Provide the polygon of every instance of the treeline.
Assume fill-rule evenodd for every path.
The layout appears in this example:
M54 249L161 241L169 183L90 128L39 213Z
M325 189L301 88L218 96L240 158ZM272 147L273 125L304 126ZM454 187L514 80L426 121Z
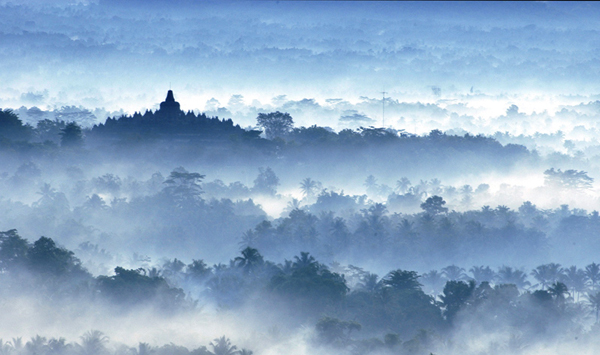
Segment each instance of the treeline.
M0 137L4 145L10 145L11 142L24 142L41 143L60 144L64 146L82 145L83 141L82 129L81 126L74 122L65 122L64 120L56 119L52 120L48 119L39 120L35 127L23 123L16 113L9 109L4 110L0 109Z
M403 260L423 268L427 265L439 265L445 261L459 261L472 264L493 263L532 264L554 259L571 261L593 259L592 251L600 247L595 236L600 230L600 219L596 210L590 213L580 209L571 209L565 205L555 209L540 209L527 200L516 210L501 205L494 208L485 205L480 209L461 212L444 208L445 200L435 195L426 199L420 195L411 196L423 211L419 213L407 213L389 212L390 201L394 195L390 195L387 205L380 203L366 203L364 198L324 190L316 197L314 204L291 205L287 215L275 220L266 220L245 232L241 239L242 245L258 248L270 256L292 252L299 249L309 250L320 256L337 260L349 259L364 262L375 261L389 265L395 260Z
M84 242L90 241L112 251L135 250L143 254L191 257L200 252L209 252L222 259L237 249L237 245L259 249L266 257L275 258L305 249L326 262L345 260L351 263L366 263L373 261L392 266L399 258L421 270L459 262L469 265L506 263L527 266L551 260L570 263L593 259L592 251L600 246L595 236L600 229L600 219L597 213L563 206L555 209L541 209L527 200L516 211L504 205L469 209L476 201L494 200L484 183L475 189L467 185L462 187L444 186L436 179L411 186L409 179L402 178L394 190L369 178L365 184L369 195L350 195L323 188L319 182L306 178L300 183L303 200L291 199L279 218L269 218L255 199L282 203L284 197L276 194L281 181L271 168L260 168L252 185L248 186L238 181L227 184L220 180L204 182L205 176L179 167L166 176L156 173L145 181L108 174L86 179L83 171L75 167L68 169L72 184L55 187L45 182L41 170L36 164L28 163L20 166L13 175L0 176L0 185L17 196L32 195L36 199L30 204L0 198L0 206L5 212L2 229L15 227L29 235L49 235L74 248ZM556 191L555 171L548 178L548 191ZM390 192L385 203L374 202L370 197L379 198L384 190ZM574 194L581 192L565 187L565 191Z
M564 269L558 264L543 264L532 270L531 274L538 283L530 286L523 271L504 266L495 273L488 267L472 267L469 276L455 265L444 268L441 273L433 272L421 275L414 271L394 269L381 278L356 266L324 265L306 251L280 264L265 260L257 249L246 248L228 263L209 266L199 258L188 264L174 258L157 267L133 269L116 267L113 275L92 276L83 267L73 252L59 246L51 239L43 237L31 244L13 230L0 233L0 278L2 282L1 297L35 295L57 307L69 307L74 302L86 302L90 306L109 305L112 312L125 313L131 316L149 306L163 314L174 315L194 309L197 301L210 302L234 314L247 306L253 309L281 312L280 322L296 328L303 324L314 324L315 340L319 345L344 349L351 344L363 354L384 347L396 348L401 353L419 353L433 346L436 338L446 336L466 322L476 321L481 329L492 332L502 329L518 329L525 339L551 338L566 332L583 332L584 319L589 315L597 317L600 306L600 267L594 263L582 269L575 267ZM50 347L51 343L41 338L31 342ZM443 286L438 292L431 287L436 283Z
M179 255L183 252L187 258L197 252L209 252L222 257L236 248L237 240L242 233L266 218L265 211L250 198L216 198L205 199L202 185L203 175L178 168L165 177L158 173L154 174L147 180L142 181L131 178L122 179L114 174L108 174L85 180L80 169L72 168L69 173L72 177L73 184L54 187L41 179L42 171L34 164L24 164L11 176L5 176L0 182L8 190L34 197L34 202L30 205L8 199L0 199L0 207L6 213L1 225L15 226L29 235L44 234L58 239L63 243L74 247L86 241L94 241L112 252L129 254L131 250L153 255ZM256 178L256 184L250 188L240 184L241 193L258 194L272 186L269 181L272 176L269 169L264 169ZM106 254L94 253L100 264L107 263ZM36 192L32 186L39 186Z
M65 151L59 147L87 148L70 151L81 158L91 155L97 158L131 159L151 156L155 162L166 160L192 160L215 164L215 155L219 156L220 164L226 164L236 161L274 162L282 158L298 164L331 164L342 167L348 164L350 156L354 162L363 161L375 171L382 170L381 161L386 157L409 170L417 169L415 163L420 162L422 170L429 170L451 161L468 169L504 169L523 159L539 159L522 146L510 144L504 146L494 139L480 135L448 135L436 130L427 135L419 136L407 133L403 130L376 128L345 129L339 132L323 127L314 126L294 128L290 125L278 135L264 139L259 137L261 130L243 130L230 119L221 119L191 112L178 112L149 111L111 118L90 128L83 127L73 121L42 119L34 127L23 123L12 110L0 110L0 124L1 150L9 156L17 152L29 157L53 159ZM373 162L372 156L383 158ZM270 128L265 125L264 130L269 133Z
M141 342L135 347L117 343L111 346L109 337L99 330L92 330L84 333L80 338L80 342L68 342L64 337L54 338L48 338L37 335L26 342L20 336L5 342L0 339L0 352L4 355L113 355L208 355L252 355L253 351L243 348L238 350L237 346L232 344L230 339L224 336L214 339L208 346L203 346L190 350L184 346L176 345L172 343L161 346L153 346L148 343Z
M35 243L30 243L19 236L15 229L0 233L0 267L5 288L1 291L6 295L11 293L15 289L23 295L40 292L49 299L59 303L68 304L68 300L95 299L97 294L104 300L126 306L151 302L166 310L173 311L193 306L185 297L182 290L170 287L164 278L146 274L145 270L129 270L119 267L115 268L115 276L100 276L95 278L82 266L80 261L73 252L59 246L50 238L40 237ZM21 282L27 279L31 282Z

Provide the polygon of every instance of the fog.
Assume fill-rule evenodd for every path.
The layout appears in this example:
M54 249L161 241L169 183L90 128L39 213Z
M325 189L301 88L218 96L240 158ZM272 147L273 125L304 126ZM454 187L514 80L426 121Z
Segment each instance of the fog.
M275 99L285 94L291 101L314 100L321 105L337 98L355 104L363 97L381 100L383 90L396 100L410 104L466 105L475 117L500 116L513 103L526 112L554 112L559 105L579 104L597 100L596 59L597 6L592 3L569 5L560 3L486 4L349 3L237 2L154 2L142 7L133 2L102 1L42 3L3 1L2 22L2 106L32 106L58 108L71 105L129 112L155 108L157 96L170 86L179 92L179 100L187 109L210 110L212 99L236 115L236 119L252 125L254 116L238 113L234 95L241 95L248 106L267 109ZM380 111L358 109L359 113L381 122ZM295 118L303 125L314 123L307 114ZM327 125L336 125L340 112L327 119ZM388 124L397 125L400 115L389 116Z
M496 3L201 1L0 1L0 310L0 355L72 355L425 354L597 354L600 298L599 187L600 169L598 55L598 6L594 3Z

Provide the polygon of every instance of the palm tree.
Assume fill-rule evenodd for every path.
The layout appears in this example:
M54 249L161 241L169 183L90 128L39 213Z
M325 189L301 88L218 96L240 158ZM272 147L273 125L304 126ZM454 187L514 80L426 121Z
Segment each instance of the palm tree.
M150 355L156 351L156 349L147 343L140 342L138 345L138 348L137 355Z
M495 280L496 276L495 272L488 266L484 267L485 266L473 266L473 267L468 270L470 271L473 276L473 278L479 283L486 281L484 282L492 282Z
M297 269L308 267L308 268L317 267L318 264L313 256L311 256L309 252L302 252L301 251L300 256L296 256L294 257L295 261L293 262L293 266L296 270Z
M46 183L44 183L44 184L36 194L41 195L40 199L34 204L37 206L41 206L47 203L51 203L54 199L56 195L56 189L52 188L50 184Z
M517 288L522 289L531 285L531 284L527 279L527 275L524 271L516 269L507 266L503 266L498 269L497 276L498 282L502 284L514 284Z
M294 263L290 260L285 259L283 264L280 264L278 265L281 270L286 274L291 274L294 268Z
M333 242L335 247L341 250L348 247L350 239L350 232L346 224L345 220L341 217L335 217L331 223L331 226L329 230L329 234Z
M505 224L510 224L514 223L515 218L514 216L514 212L511 211L510 208L504 205L500 205L495 209L495 213L498 218L500 218L501 221L507 223Z
M600 281L600 265L596 264L597 263L593 263L585 267L585 274L590 283L592 287L592 291L596 291L596 286Z
M55 339L57 338L51 338L48 342L48 353L51 354L67 354L72 347L72 344L67 344L65 338L59 337L61 338Z
M584 270L580 269L579 270L576 266L572 266L564 270L563 280L566 285L572 289L573 293L577 292L577 301L579 301L579 297L580 293L584 291L586 287L586 274Z
M231 345L230 340L224 336L216 339L209 345L214 349L210 354L217 355L233 355L238 353L236 345Z
M414 222L409 221L409 220L405 218L398 224L398 228L401 234L406 236L410 236L415 234L417 233L413 230L414 224Z
M550 287L549 285L548 291L551 295L555 297L556 301L557 301L561 304L564 303L565 299L565 295L569 295L568 288L564 283L560 282L554 282Z
M377 180L373 175L369 175L366 179L363 185L368 189L375 189L377 186Z
M455 265L451 265L444 268L442 268L442 273L448 280L452 281L459 280L463 280L467 278L467 276L465 273L465 269L459 267Z
M47 343L47 339L38 335L34 337L24 345L27 353L37 355L46 353L48 347Z
M81 335L81 351L83 355L96 355L104 353L106 351L105 344L108 344L109 338L100 331L96 330L91 330Z
M488 205L484 205L481 209L480 216L481 214L481 221L485 224L489 224L493 221L495 214L494 210Z
M321 186L321 183L310 178L305 178L300 184L301 191L304 196L305 197L309 197L314 196L314 195Z
M411 185L411 183L409 179L405 177L402 177L401 179L397 181L396 186L396 191L400 192L401 194L405 194L408 190L408 189Z
M593 309L594 309L596 318L596 323L598 323L600 310L600 292L596 292L595 294L588 294L587 297L588 300Z
M291 212L297 209L300 209L301 205L299 200L295 198L291 198L293 199L287 203L286 207L283 212L282 215L286 216L290 214L290 212Z
M422 285L418 281L419 275L414 271L410 271L402 270L398 269L389 273L386 277L382 280L383 284L397 290L410 290L414 291L419 290Z
M547 288L551 284L556 282L561 279L563 274L563 270L560 264L554 263L550 263L539 266L530 273L537 280L538 280L543 289Z
M435 218L430 214L426 213L420 217L419 220L421 227L420 229L425 232L432 232L435 227Z
M262 255L258 251L258 250L250 247L246 247L241 253L243 255L234 259L237 267L243 268L245 273L249 273L256 267L261 266L264 262Z
M22 337L13 337L11 341L12 347L15 351L20 352L23 350L24 346L22 339Z

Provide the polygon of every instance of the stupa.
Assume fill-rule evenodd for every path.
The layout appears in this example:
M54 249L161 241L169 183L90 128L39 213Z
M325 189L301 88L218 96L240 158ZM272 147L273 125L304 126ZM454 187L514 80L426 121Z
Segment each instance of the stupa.
M180 105L174 98L173 91L169 89L165 101L161 102L159 111L161 114L174 115L179 114L180 112Z

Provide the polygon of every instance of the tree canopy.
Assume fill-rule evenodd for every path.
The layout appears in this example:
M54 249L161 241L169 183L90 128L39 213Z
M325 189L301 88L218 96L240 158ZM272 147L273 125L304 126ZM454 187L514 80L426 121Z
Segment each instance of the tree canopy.
M265 130L265 134L267 138L271 139L285 136L293 127L294 122L290 114L277 111L276 112L266 113L259 113L257 117L257 124Z

